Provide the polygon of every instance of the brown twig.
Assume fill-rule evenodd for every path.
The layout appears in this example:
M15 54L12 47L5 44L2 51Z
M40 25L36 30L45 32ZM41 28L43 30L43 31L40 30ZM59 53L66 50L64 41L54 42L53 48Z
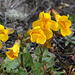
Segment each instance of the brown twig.
M17 40L18 40L17 34L15 30L14 32Z

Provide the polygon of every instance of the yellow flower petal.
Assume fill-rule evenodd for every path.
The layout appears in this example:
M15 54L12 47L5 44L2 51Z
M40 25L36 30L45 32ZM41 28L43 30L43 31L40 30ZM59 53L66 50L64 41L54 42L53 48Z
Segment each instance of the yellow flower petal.
M4 33L8 35L9 33L10 32L6 29L4 29Z
M39 19L47 19L51 20L51 17L49 13L47 13L41 12L39 15Z
M4 34L0 34L0 40L3 40L1 41L6 42L8 39L8 35Z
M42 22L41 23L41 28L42 30L46 29L50 29L50 22L48 21L44 22L46 21Z
M44 15L44 11L39 14L39 19L43 19Z
M0 40L0 50L2 48L2 44Z
M68 20L65 22L67 27L70 27L71 26L71 22L72 21Z
M68 29L63 30L65 29L61 29L61 33L63 36L67 36L71 34L72 32L71 28L66 28Z
M35 34L31 35L31 38L30 38L33 43L36 42L37 34Z
M42 36L39 34L35 34L31 35L31 41L34 42L41 44L44 44L46 40L46 36L44 36L46 35Z
M11 50L7 52L6 51L6 55L7 55L9 59L13 60L18 57L18 53L13 53L13 51Z
M47 40L48 39L51 38L53 36L53 32L49 29L46 29L44 30L43 31L45 35Z
M41 30L39 26L37 27L36 27L30 31L31 39L32 42L41 43L39 44L44 44L46 40L46 36L45 36L43 31Z
M50 29L55 30L53 31L58 31L59 30L59 26L58 23L52 20L50 22Z
M18 44L14 44L13 49L14 54L15 53L19 53L19 48L20 48Z
M44 18L47 19L51 20L51 17L49 13L44 13Z
M56 14L55 17L56 21L58 22L61 16L58 14Z
M61 16L59 20L62 21L67 21L68 20L68 16L62 15L64 16Z
M19 53L20 46L18 44L14 44L12 48L7 48L7 49L11 50L15 53Z
M4 28L4 26L0 25L0 30L3 30Z
M33 28L37 26L41 26L41 20L36 20L38 21L34 21L32 25Z

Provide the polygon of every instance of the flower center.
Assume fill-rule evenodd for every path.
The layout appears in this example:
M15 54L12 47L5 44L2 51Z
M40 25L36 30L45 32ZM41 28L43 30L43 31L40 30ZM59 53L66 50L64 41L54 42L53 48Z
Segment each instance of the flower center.
M66 25L64 21L59 21L58 24L64 29L66 29Z

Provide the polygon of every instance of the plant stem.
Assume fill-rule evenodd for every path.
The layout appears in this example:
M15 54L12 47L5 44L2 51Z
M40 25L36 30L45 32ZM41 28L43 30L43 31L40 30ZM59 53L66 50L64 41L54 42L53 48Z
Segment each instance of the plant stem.
M41 52L40 55L39 60L40 64L42 62L42 58L43 52L40 47Z
M15 30L14 32L17 40L18 40L17 34Z
M25 67L23 65L23 54L21 54L21 67ZM21 51L22 52L23 52L22 48Z

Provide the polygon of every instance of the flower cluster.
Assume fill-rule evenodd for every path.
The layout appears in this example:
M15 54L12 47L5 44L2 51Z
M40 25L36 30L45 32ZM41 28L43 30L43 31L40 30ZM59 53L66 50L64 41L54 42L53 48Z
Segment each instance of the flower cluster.
M71 28L68 28L71 26L71 22L72 21L68 20L68 16L63 16L65 15L61 16L59 14L55 14L53 13L56 20L56 21L51 20L51 17L49 13L46 13L42 12L39 14L39 18L36 22L35 20L32 25L33 29L31 29L29 33L30 33L32 43L33 42L35 42L40 44L44 44L46 41L47 40L53 37L53 32L51 31L58 31L60 28L61 33L63 36L67 36L71 34L72 32ZM52 12L54 12L53 10Z
M7 48L7 49L11 50L7 52L6 55L7 55L9 59L13 60L18 57L18 55L20 47L18 44L14 44L12 48Z
M0 50L2 48L2 44L1 41L6 42L8 40L8 36L9 32L7 29L4 29L4 26L0 25Z

